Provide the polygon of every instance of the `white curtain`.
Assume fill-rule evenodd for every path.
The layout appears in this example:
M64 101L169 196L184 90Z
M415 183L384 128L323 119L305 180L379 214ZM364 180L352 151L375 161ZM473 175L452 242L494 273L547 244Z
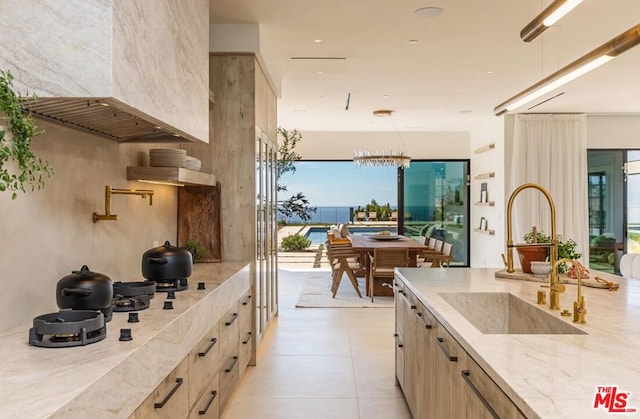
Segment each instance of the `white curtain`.
M573 239L577 244L577 250L583 254L582 261L588 261L589 242L588 227L586 114L517 114L515 118L510 174L507 179L506 190L509 195L519 185L530 182L539 184L549 191L554 201L556 212L556 231L564 240ZM551 234L550 210L544 195L535 189L525 189L515 199L512 212L513 230L512 235L514 243L523 243L523 235L534 227L547 234Z

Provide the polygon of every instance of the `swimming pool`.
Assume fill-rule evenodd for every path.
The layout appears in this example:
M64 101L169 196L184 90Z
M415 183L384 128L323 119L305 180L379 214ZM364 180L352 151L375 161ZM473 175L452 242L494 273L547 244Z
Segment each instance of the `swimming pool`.
M378 233L381 231L389 231L393 234L397 234L397 228L392 226L366 227L356 227L348 226L350 234L363 234L361 235L374 234ZM311 240L313 245L324 244L327 240L327 234L328 227L310 227L307 233L306 232L306 237Z

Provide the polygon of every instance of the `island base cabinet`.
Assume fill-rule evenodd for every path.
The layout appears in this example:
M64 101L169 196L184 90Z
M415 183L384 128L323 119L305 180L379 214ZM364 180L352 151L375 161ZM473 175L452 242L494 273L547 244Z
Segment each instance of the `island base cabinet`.
M403 282L396 278L394 283L396 311L396 378L402 389L414 419L451 418L481 419L486 418L521 419L527 418L513 402L414 294L408 288Z
M502 418L523 418L524 416L511 400L473 359L469 358L465 369L461 371L461 376L467 386L466 418L485 418L489 419L497 417Z
M156 388L138 408L135 415L136 419L159 418L174 419L187 418L189 414L188 391L188 358L185 358Z

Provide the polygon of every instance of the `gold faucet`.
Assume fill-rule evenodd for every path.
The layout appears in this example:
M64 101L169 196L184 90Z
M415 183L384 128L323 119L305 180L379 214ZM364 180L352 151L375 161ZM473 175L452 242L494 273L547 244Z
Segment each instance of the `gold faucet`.
M550 262L552 267L556 266L557 256L556 214L554 202L548 190L542 186L534 183L526 183L517 187L510 196L507 207L507 257L505 262L503 255L503 260L505 263L507 272L511 273L515 272L513 256L513 247L538 246L550 247ZM522 191L529 188L533 188L543 193L546 198L550 208L551 216L551 242L543 244L514 244L512 236L512 211L513 203L517 195ZM564 285L560 284L558 276L553 274L554 268L552 268L552 273L550 277L550 309L555 310L560 309L559 300L559 294L564 292Z
M584 297L582 294L582 278L583 266L578 261L567 258L562 258L553 265L550 275L550 287L552 282L552 277L556 276L558 285L559 283L559 278L557 278L557 266L565 262L570 263L576 268L578 281L577 286L577 300L573 304L573 322L582 324L585 323L585 316L587 312L585 305ZM562 287L564 287L561 283Z
M105 214L99 214L95 212L93 214L93 222L95 223L101 220L108 220L113 221L117 220L117 214L111 214L111 195L114 194L137 195L141 196L143 198L149 197L149 205L152 205L152 200L154 192L153 190L120 189L114 189L109 185L105 185Z

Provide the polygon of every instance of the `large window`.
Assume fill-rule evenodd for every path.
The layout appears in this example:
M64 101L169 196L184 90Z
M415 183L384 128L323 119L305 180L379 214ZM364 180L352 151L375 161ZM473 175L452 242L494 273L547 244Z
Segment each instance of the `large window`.
M312 206L317 208L308 224L329 224L346 223L353 219L353 212L359 207L364 208L374 200L377 205L391 209L397 209L397 168L355 168L353 161L300 161L295 163L296 169L294 173L287 173L280 178L279 184L287 186L287 191L278 193L278 199L285 199L294 194L302 191ZM278 218L285 221L289 224L302 222L296 215L285 219L280 213ZM379 219L390 218L391 213L385 209L384 214L379 214Z
M589 266L594 269L612 272L619 272L619 257L623 252L630 253L640 253L640 151L634 150L588 150L588 182L589 192L588 199L589 211L590 255Z
M453 244L453 260L452 265L469 266L469 189L467 178L469 171L469 161L412 161L410 167L400 176L402 196L399 207L403 213L400 228L404 235L415 237L422 236L429 238L434 237L442 239Z

